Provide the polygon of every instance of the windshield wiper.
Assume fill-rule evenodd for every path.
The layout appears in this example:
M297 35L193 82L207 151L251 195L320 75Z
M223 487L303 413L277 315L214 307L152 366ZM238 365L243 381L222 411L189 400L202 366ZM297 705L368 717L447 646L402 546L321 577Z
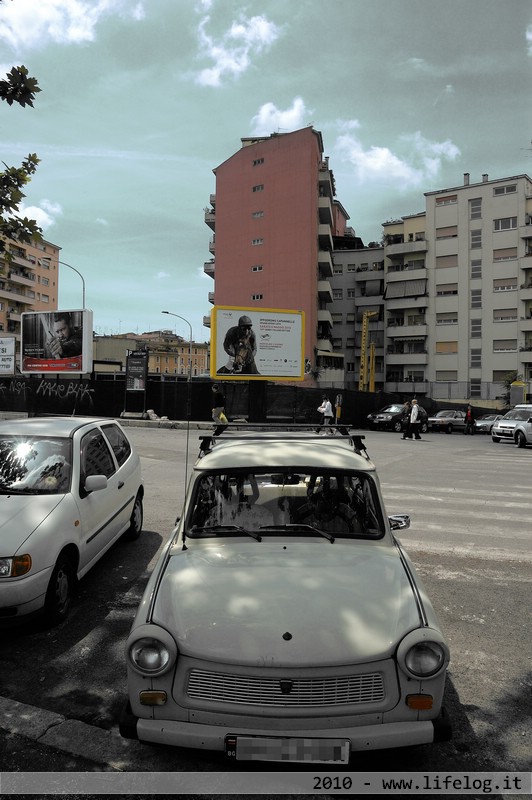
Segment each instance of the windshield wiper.
M260 530L276 530L299 529L307 529L325 538L333 544L336 538L328 532L306 523L289 523L291 524L261 526Z
M230 525L219 525L194 527L189 533L208 532L217 532L227 530L229 531L234 530L243 533L260 542L262 538L259 533L247 529L237 525L232 524Z

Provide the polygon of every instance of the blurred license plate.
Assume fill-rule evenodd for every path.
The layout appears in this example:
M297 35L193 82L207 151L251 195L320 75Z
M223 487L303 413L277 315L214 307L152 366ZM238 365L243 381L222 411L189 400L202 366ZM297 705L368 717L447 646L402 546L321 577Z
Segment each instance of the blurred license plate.
M308 738L226 736L225 741L225 752L228 757L238 760L250 760L315 763L337 763L348 764L350 754L350 741L343 739L330 739Z

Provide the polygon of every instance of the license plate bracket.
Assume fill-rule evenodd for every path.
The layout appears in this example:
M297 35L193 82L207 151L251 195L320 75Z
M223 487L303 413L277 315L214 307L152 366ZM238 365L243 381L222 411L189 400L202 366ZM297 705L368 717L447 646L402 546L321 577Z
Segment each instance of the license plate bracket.
M348 764L350 754L350 740L337 738L288 737L266 736L226 735L225 740L225 753L227 757L236 760L272 761L294 763Z

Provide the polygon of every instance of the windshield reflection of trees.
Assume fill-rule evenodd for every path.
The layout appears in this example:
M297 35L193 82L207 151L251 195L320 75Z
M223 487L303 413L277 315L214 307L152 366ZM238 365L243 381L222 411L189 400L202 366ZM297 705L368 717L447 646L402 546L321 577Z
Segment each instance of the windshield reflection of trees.
M55 494L67 492L70 486L71 468L70 441L65 439L38 438L28 439L9 437L0 437L0 491L4 494L18 493L23 494Z

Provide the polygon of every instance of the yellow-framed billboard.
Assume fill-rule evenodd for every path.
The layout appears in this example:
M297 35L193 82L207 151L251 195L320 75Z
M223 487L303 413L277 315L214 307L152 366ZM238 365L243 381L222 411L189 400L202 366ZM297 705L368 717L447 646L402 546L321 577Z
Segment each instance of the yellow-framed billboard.
M233 306L215 306L211 313L211 333L210 376L218 380L304 380L304 311Z

